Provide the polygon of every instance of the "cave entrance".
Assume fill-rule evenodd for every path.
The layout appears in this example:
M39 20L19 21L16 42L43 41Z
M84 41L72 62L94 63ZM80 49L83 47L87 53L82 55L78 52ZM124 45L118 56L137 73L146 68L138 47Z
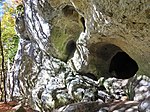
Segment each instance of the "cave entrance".
M134 76L138 70L138 66L136 62L136 61L133 60L127 53L123 52L118 52L112 57L109 68L109 72L114 75L114 77L121 79L126 79Z
M91 57L90 58L91 65L94 64L94 67L95 65L97 71L105 77L115 77L119 79L127 79L133 77L135 75L139 68L138 69L138 65L134 59L133 59L124 51L118 46L114 44L105 42L97 42L99 43L94 43L88 46ZM92 70L91 74L93 72Z

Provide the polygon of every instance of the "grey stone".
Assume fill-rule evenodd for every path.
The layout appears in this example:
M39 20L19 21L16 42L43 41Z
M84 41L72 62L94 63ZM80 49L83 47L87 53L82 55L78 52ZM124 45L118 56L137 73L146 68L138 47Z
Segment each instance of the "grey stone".
M56 108L72 103L79 102L87 102L95 100L103 101L104 103L110 100L111 94L116 93L114 92L117 84L117 91L123 91L120 85L123 80L122 79L133 77L135 74L140 75L145 75L149 76L150 61L150 48L149 44L150 40L150 21L149 17L150 1L146 0L147 1L135 0L137 1L125 0L83 0L85 1L77 0L24 0L24 16L17 15L16 26L16 31L20 38L17 52L11 73L7 74L7 100L18 99L31 105L35 110L44 112L51 111ZM113 77L120 78L120 81L114 78L104 81L106 91L101 92L100 88L103 82L99 80L102 76L106 78ZM136 88L131 88L136 93L140 87L136 86L132 86ZM109 83L112 81L121 82L119 83ZM121 54L117 60L113 58L118 57L118 54ZM148 80L147 80L145 84L150 84ZM118 69L117 64L121 67ZM90 74L90 76L84 75L85 74ZM150 93L146 90L146 94ZM108 90L113 84L113 87ZM144 85L147 89L148 87ZM137 84L141 85L137 82Z

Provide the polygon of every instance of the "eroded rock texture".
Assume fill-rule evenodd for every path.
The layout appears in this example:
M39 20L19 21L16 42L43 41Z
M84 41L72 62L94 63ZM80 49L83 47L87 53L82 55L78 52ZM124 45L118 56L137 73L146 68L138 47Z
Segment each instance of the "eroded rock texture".
M107 78L111 77L115 77L120 79L124 79L132 77L136 74L149 76L150 60L150 6L150 0L24 0L24 14L19 14L16 20L16 30L20 38L19 46L13 67L12 73L8 75L7 83L8 85L8 99L20 99L24 102L28 102L35 110L42 111L51 111L55 108L58 108L64 105L76 102L85 101L94 101L100 99L107 103L106 96L109 100L110 95L101 91L102 90L106 90L101 86L99 78L103 76Z

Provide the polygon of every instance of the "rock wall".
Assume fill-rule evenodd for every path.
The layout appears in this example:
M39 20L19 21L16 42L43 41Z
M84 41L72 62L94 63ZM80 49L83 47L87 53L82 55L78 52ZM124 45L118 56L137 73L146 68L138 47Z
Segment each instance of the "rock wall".
M150 0L97 0L23 0L24 8L24 14L19 14L16 20L16 30L20 38L18 50L13 67L12 73L8 75L7 83L8 85L8 99L19 99L23 102L29 102L34 109L41 111L50 111L54 108L57 108L67 104L75 102L96 100L95 97L100 89L98 89L100 85L98 79L103 76L107 78L112 77L123 79L129 78L137 74L150 76L149 72L150 64L150 44L149 46L150 38ZM103 93L99 96L109 96Z

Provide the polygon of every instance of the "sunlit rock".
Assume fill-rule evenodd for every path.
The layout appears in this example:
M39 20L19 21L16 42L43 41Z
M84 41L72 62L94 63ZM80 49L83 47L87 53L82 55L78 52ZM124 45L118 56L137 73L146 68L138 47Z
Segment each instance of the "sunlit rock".
M149 76L150 60L150 44L149 46L150 38L150 16L149 12L150 6L150 2L137 0L138 1L124 0L102 0L100 1L94 0L30 0L23 0L24 8L23 16L17 15L16 24L16 30L20 38L18 50L15 59L14 64L12 68L12 72L7 75L7 87L8 99L19 99L25 104L26 102L32 106L36 110L46 112L71 103L98 100L98 101L107 102L111 99L110 93L113 94L113 92L108 93L108 89L110 86L106 85L106 90L102 87L103 81L100 81L102 76L105 78L114 77L121 79L127 79L134 76L135 74L140 75L145 75Z

